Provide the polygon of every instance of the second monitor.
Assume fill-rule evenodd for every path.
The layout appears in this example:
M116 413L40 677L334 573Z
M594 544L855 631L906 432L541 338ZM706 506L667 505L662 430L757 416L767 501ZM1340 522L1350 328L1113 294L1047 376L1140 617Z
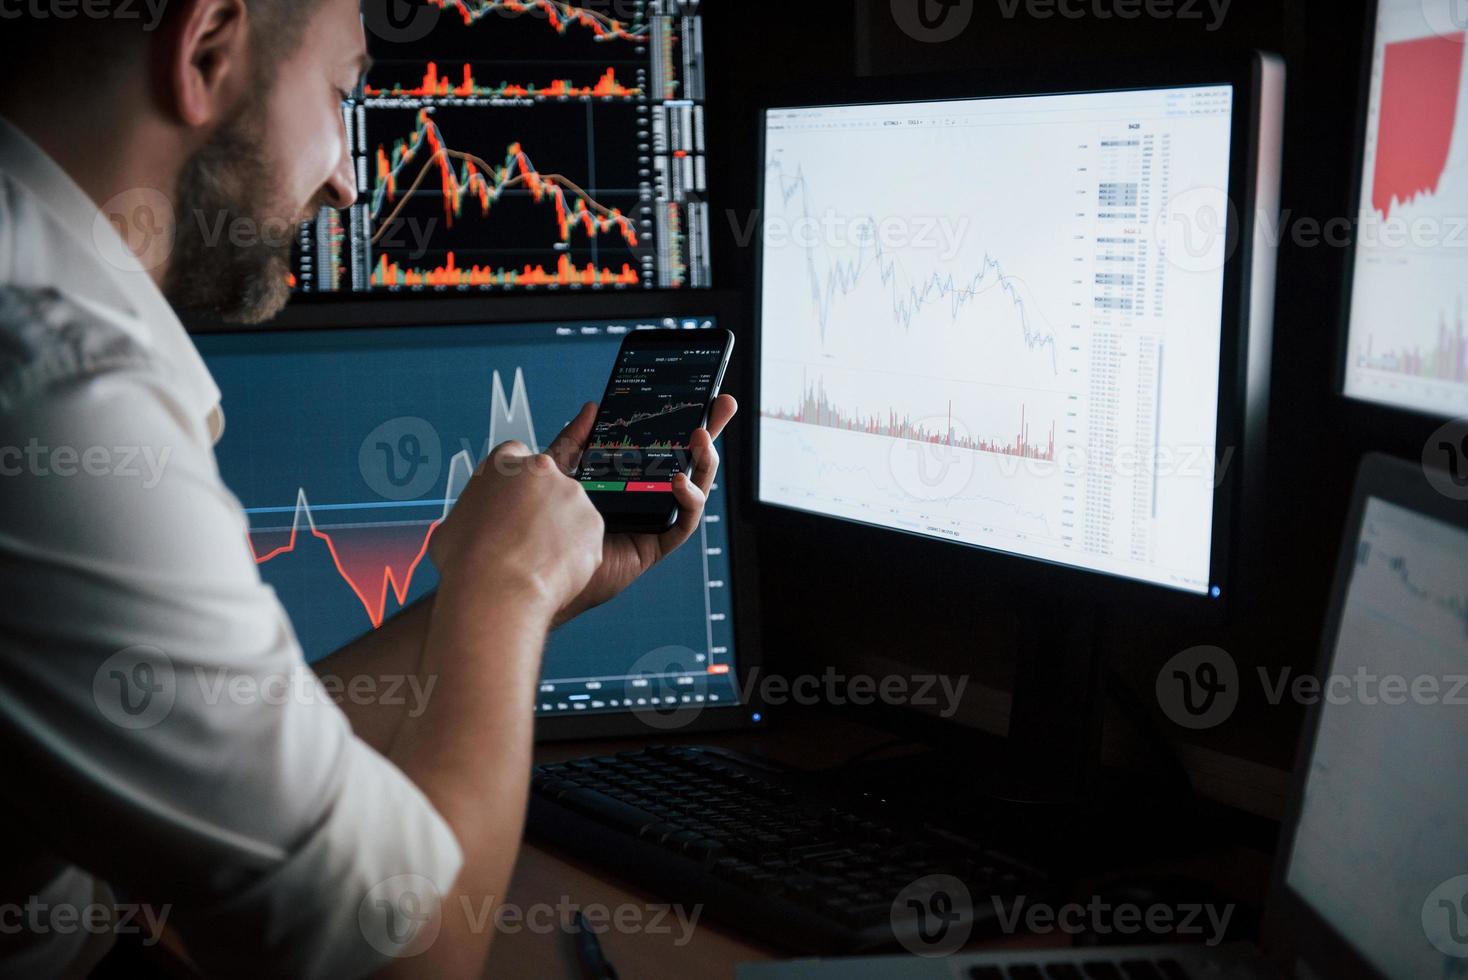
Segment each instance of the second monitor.
M1250 73L1233 69L1210 74L1185 69L1155 74L1157 83L1074 91L1052 80L1039 93L782 104L764 111L764 232L760 268L758 499L764 503L1210 597L1221 594L1229 482L1241 434L1249 309L1238 236L1249 224L1258 111ZM959 79L947 90L994 90L990 84ZM914 87L942 95L944 85L923 82Z

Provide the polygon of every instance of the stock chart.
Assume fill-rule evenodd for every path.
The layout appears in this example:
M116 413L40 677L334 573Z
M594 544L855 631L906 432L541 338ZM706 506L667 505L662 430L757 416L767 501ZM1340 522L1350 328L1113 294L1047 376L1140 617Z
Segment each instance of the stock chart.
M1145 92L776 109L766 113L762 277L759 495L768 503L1095 570L1201 593L1209 590L1224 236L1189 235L1173 218L1224 214L1226 206L1232 90L1208 87ZM901 162L873 170L850 166L853 160Z
M229 430L216 449L222 475L247 510L249 546L264 579L278 593L309 661L319 660L431 592L438 581L428 546L477 466L492 447L513 438L541 451L585 401L600 394L624 336L642 322L616 322L342 330L200 336L199 346L222 391ZM703 525L695 537L614 600L555 630L547 645L539 711L616 710L623 696L618 683L647 656L697 682L700 695L732 694L733 626L724 488L715 484ZM310 390L316 399L309 418L299 412L298 392Z
M696 288L710 286L703 116L702 24L695 1L627 0L599 4L538 0L418 0L404 23L366 22L373 65L343 112L358 176L358 202L344 214L327 208L300 229L292 281L299 293L495 291L542 289Z
M1344 391L1353 397L1440 416L1468 414L1468 339L1464 327L1464 281L1468 266L1462 246L1468 238L1464 207L1468 205L1468 80L1463 71L1468 32L1449 12L1450 4L1383 0L1379 9L1369 101Z

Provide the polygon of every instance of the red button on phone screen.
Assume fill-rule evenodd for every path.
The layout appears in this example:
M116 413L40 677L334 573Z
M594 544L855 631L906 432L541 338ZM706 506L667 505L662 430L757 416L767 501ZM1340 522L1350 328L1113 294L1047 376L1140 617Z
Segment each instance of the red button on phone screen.
M658 483L652 482L644 482L640 483L632 482L628 482L626 489L627 492L664 492L668 493L672 492L672 482L667 482Z

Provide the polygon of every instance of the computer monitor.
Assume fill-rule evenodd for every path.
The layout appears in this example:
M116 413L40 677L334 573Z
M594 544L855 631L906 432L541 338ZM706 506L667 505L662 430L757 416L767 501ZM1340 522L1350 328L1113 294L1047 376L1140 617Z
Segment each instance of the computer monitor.
M1225 590L1231 513L1263 410L1273 293L1273 254L1254 240L1256 212L1272 211L1277 197L1281 70L1272 58L1239 64L1176 66L1073 77L1055 70L1041 86L1022 79L873 80L839 98L776 101L763 111L763 232L759 266L757 498L766 504L1079 570L1087 587L1104 577L1212 599Z
M315 297L352 293L519 292L552 290L705 287L710 284L703 119L705 88L701 20L696 4L676 0L621 0L614 4L569 3L558 0L418 0L366 5L365 18L373 66L343 109L357 179L358 203L343 213L328 208L300 229L293 279L297 292Z
M222 392L228 426L216 450L223 479L241 501L249 519L249 543L264 580L278 592L309 662L322 659L431 592L438 580L426 544L489 448L513 438L542 451L587 400L600 397L623 337L635 330L673 325L690 331L725 322L714 302L680 307L665 298L660 315L633 315L624 310L595 315L596 304L550 321L546 309L522 322L486 322L434 301L391 318L375 303L379 325L360 327L359 311L343 317L314 317L315 327L211 332L195 339ZM726 468L711 494L698 535L617 598L561 627L549 637L536 707L541 735L583 735L742 724L753 714L738 696L754 650L740 617L753 621L745 563L735 566L738 533L731 527Z
M1318 667L1309 686L1292 688L1311 705L1297 758L1307 767L1298 780L1295 819L1286 819L1270 921L1271 942L1307 956L1318 976L1445 977L1462 975L1468 947L1468 837L1461 832L1468 807L1468 783L1461 778L1468 726L1468 521L1461 503L1442 494L1419 466L1374 455L1363 462L1344 538ZM1447 473L1435 478L1451 486Z
M1348 321L1342 353L1344 395L1354 399L1437 417L1468 415L1468 338L1464 284L1468 277L1468 149L1468 77L1464 70L1468 24L1455 0L1380 0L1374 19L1366 116L1360 135L1357 204L1358 221L1348 294Z

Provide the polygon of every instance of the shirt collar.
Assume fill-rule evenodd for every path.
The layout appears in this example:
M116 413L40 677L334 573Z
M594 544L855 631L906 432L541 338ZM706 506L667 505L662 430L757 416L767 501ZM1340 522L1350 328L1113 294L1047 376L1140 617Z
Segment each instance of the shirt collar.
M148 273L92 199L48 155L17 127L0 117L0 172L30 192L41 212L56 226L67 246L65 256L57 256L57 276L65 279L52 284L64 294L107 310L138 340L171 365L191 414L206 421L212 437L217 439L223 430L220 391L178 317Z

